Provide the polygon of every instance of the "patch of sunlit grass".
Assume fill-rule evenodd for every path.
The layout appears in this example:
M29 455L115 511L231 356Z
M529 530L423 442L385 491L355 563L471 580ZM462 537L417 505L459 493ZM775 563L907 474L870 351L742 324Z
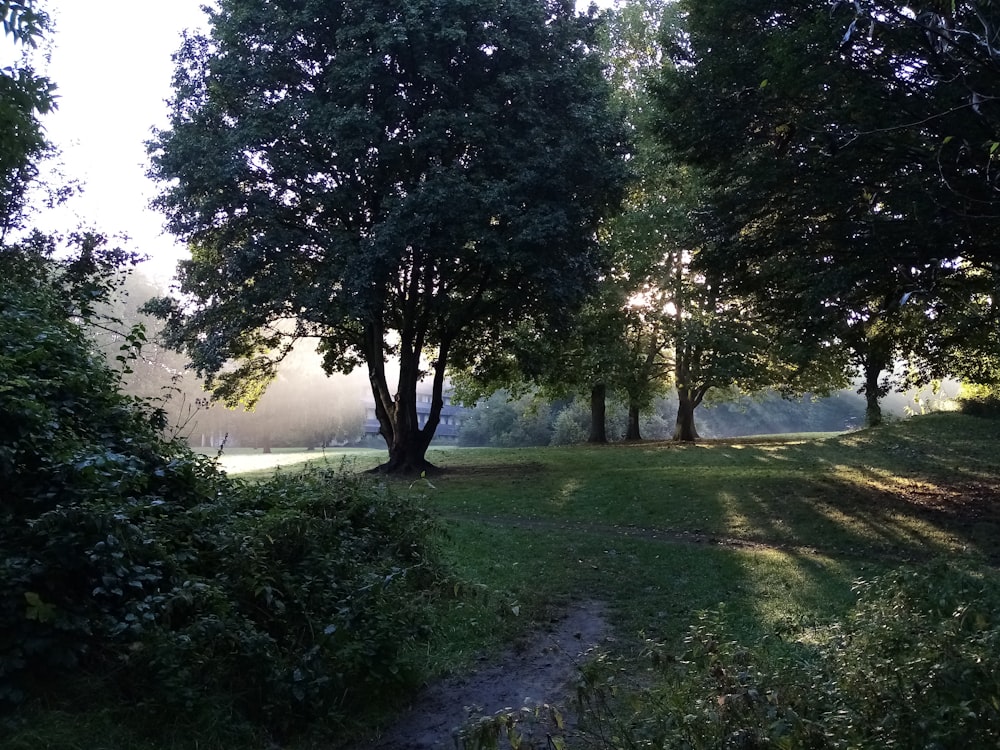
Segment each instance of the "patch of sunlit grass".
M723 510L727 535L746 536L752 533L757 526L748 514L743 512L744 504L731 492L726 491L719 493L718 500Z
M745 566L753 573L748 576L746 597L743 603L747 610L740 615L750 619L758 629L780 631L791 626L799 627L803 620L812 621L823 619L849 606L853 601L849 583L866 568L864 563L848 564L820 554L807 554L765 549L742 551Z
M551 500L551 504L557 508L564 508L573 501L574 497L578 492L582 486L582 482L576 478L570 478L562 484L558 491Z
M372 468L384 460L385 452L368 449L339 449L323 451L307 451L299 450L273 452L269 454L236 452L232 453L224 452L217 460L220 467L229 474L252 479L270 476L277 469L302 470L308 465L335 468L342 468L348 471L360 471Z

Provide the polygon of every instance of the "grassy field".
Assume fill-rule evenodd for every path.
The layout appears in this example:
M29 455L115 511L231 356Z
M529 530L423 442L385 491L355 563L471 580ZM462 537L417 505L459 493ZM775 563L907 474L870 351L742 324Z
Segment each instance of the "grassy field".
M1000 510L996 501L1000 478L1000 422L944 413L918 417L874 430L834 435L799 435L702 442L695 444L653 443L521 449L469 449L432 447L427 456L442 472L430 478L400 483L442 517L447 531L446 552L460 576L536 613L574 597L607 600L625 648L639 636L677 639L701 610L722 603L739 631L754 632L836 617L852 604L854 580L905 563L945 557L992 565L1000 561ZM379 462L378 450L225 457L226 469L250 477L267 474L262 463L267 458L292 471L297 464L321 460L365 470ZM500 622L442 633L441 668L454 665L526 623L499 616Z
M476 668L545 623L574 600L603 601L616 637L593 668L598 675L588 696L613 687L629 707L619 734L647 740L565 747L780 747L960 746L1000 732L1000 669L993 669L1000 649L1000 546L1000 421L942 412L842 435L788 435L680 444L650 443L522 449L431 448L427 457L441 470L426 478L391 480L395 488L440 518L440 550L452 572L445 595L436 597L433 633L412 660L427 678ZM99 704L96 710L61 714L38 707L22 724L15 748L43 747L148 750L265 747L229 730L222 716L192 717L194 735L179 727L176 740L163 744L135 737L126 709ZM340 449L328 451L227 452L219 462L228 473L253 481L279 471L286 475L319 464L361 472L382 463L382 451ZM920 600L882 588L865 602L870 582L888 574L926 581L942 617L924 622ZM311 750L343 748L343 737L306 733L286 748ZM921 732L922 716L935 713L944 738L935 745L897 729ZM779 744L731 744L760 730ZM745 714L726 717L725 703L736 695ZM982 701L976 724L962 735L975 701ZM829 716L824 743L808 739ZM374 716L357 716L362 735ZM941 577L942 561L960 570ZM919 693L933 672L934 688ZM861 739L845 745L837 733ZM688 738L687 721L701 733ZM794 707L776 701L794 695ZM749 675L747 685L729 675ZM881 652L883 641L898 651ZM952 669L951 682L938 678Z

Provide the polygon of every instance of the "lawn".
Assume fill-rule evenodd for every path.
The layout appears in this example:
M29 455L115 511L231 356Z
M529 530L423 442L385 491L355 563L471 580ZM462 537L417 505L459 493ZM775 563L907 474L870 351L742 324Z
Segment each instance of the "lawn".
M606 601L618 637L606 657L602 684L624 704L597 712L605 717L623 714L616 743L578 736L573 747L663 746L717 747L732 733L761 742L732 746L847 747L854 743L917 742L923 730L947 745L963 737L974 743L993 732L1000 690L981 654L994 654L996 600L978 590L996 591L1000 532L1000 422L952 414L932 414L872 430L839 435L712 441L689 445L667 443L510 450L434 450L429 457L443 472L411 486L446 520L448 554L462 577L483 584L542 620L553 606L576 598ZM461 667L462 656L489 654L521 627L503 609L492 626L480 615L474 630L452 629L438 645L438 667ZM659 644L667 664L685 664L650 677L650 644ZM735 696L749 704L731 715L717 709ZM939 570L943 560L973 574L970 580ZM975 612L977 631L948 630ZM896 592L891 576L914 582L914 589ZM692 657L692 644L751 644L712 647ZM918 591L921 585L931 592L929 616ZM808 709L831 719L824 722L799 716ZM884 577L891 581L878 590L866 583ZM699 731L677 728L681 716ZM821 685L801 692L804 679ZM749 674L737 684L726 674ZM826 732L822 745L812 734Z
M996 500L1000 479L1000 422L941 412L853 433L759 437L690 444L650 443L515 449L432 447L427 456L442 471L428 479L399 481L404 491L414 493L443 519L447 534L444 550L461 577L526 605L524 613L544 613L549 605L577 597L607 600L624 648L641 645L639 636L678 639L702 610L723 604L738 632L754 633L837 617L854 603L853 584L857 579L909 562L920 563L943 557L992 566L1000 560L1000 509ZM298 464L323 460L361 469L378 464L381 454L375 450L223 457L227 471L262 477L268 459L291 471ZM449 632L433 662L443 669L460 667L463 659L529 623L502 616L492 629L479 620L470 633Z
M575 601L602 601L615 636L584 674L590 734L573 735L565 747L857 747L926 744L943 747L969 745L1000 732L1000 627L995 623L1000 606L1000 492L1000 421L953 414L930 414L864 431L840 434L773 436L690 444L650 443L515 449L432 447L427 456L440 470L425 478L390 480L395 489L439 517L441 552L451 572L445 595L436 597L433 629L412 660L427 680L489 664ZM38 723L25 719L14 747L120 748L163 750L168 746L142 740L103 707L87 714L41 713ZM285 476L319 464L363 472L384 460L382 451L339 449L330 451L226 452L219 462L228 473L256 481L277 469ZM191 726L214 727L212 736L179 734L169 748L250 746L231 742L224 722L211 713ZM310 750L357 747L353 739L306 732L287 747ZM357 717L360 736L372 721L391 722L384 714ZM913 594L908 581L924 586L930 595Z

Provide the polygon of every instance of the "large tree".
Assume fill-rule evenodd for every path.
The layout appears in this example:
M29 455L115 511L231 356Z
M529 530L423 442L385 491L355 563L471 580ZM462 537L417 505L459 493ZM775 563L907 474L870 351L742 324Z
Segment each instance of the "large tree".
M913 345L937 335L935 304L969 269L965 258L982 256L982 233L973 226L974 206L954 200L934 163L935 145L944 140L941 119L926 116L941 92L907 36L887 35L876 48L836 48L829 11L812 3L756 0L736 6L721 2L683 3L687 32L671 39L671 65L666 67L656 92L661 112L660 137L705 175L711 187L711 222L707 222L705 263L726 269L744 294L752 296L774 326L801 339L802 363L844 348L863 371L869 423L880 420L879 399L886 391L895 362L911 354Z
M49 147L39 117L52 110L55 104L55 86L49 79L36 73L28 57L28 50L35 47L44 36L48 26L48 18L33 0L0 0L0 21L4 33L22 52L17 62L0 68L0 241L6 240L9 229L19 225L28 188L37 175L39 159Z
M712 240L702 219L706 182L697 165L686 164L671 145L658 138L656 101L650 97L649 81L668 60L660 38L684 35L678 5L660 0L632 0L616 4L607 24L607 45L612 80L632 135L631 165L635 179L631 182L622 212L610 222L604 235L614 264L608 280L622 289L625 302L619 322L627 348L615 378L630 405L628 437L638 439L639 414L672 379L678 398L675 439L696 440L695 410L711 390L755 390L771 385L786 391L802 389L802 379L781 364L778 354L785 339L751 307L752 300L738 291L724 268L698 265L698 259Z
M598 233L608 262L598 289L550 342L539 340L527 326L510 329L501 345L507 356L480 358L459 381L464 397L486 395L501 387L516 391L530 385L549 398L588 396L591 416L588 443L607 443L606 417L608 396L620 396L630 409L626 439L640 440L639 415L666 386L669 359L665 356L669 323L660 281L672 266L670 254L678 249L671 239L676 223L676 171L661 159L660 149L645 136L646 99L642 80L658 63L657 31L662 23L670 23L670 4L665 0L638 0L618 3L605 13L600 37L606 75L612 87L614 106L623 116L628 135L629 180L621 210L610 217Z
M688 184L657 144L649 138L649 111L646 78L659 67L661 54L658 38L664 28L676 26L677 20L673 4L665 0L619 0L608 14L605 29L605 46L609 77L630 131L632 177L621 212L611 220L602 236L614 262L608 281L619 302L614 322L619 349L613 381L628 407L627 440L641 440L640 416L666 388L672 363L667 349L670 339L669 294L662 280L670 277L675 255L684 249L678 228L686 224L683 193Z
M379 420L390 454L387 471L425 470L425 452L439 420L446 366L472 359L497 332L526 319L544 326L579 303L600 270L594 229L619 196L619 128L607 109L607 88L593 47L596 19L577 15L570 0L401 0L367 3L332 0L223 0L210 15L210 34L189 37L177 55L170 125L151 142L152 174L164 184L159 203L171 231L189 241L193 256L179 267L181 298L167 311L171 343L188 349L198 370L213 377L217 393L230 400L253 400L295 338L317 336L328 372L367 365ZM417 424L416 382L429 373L433 379L432 410L423 429ZM387 370L390 358L399 364L395 379Z

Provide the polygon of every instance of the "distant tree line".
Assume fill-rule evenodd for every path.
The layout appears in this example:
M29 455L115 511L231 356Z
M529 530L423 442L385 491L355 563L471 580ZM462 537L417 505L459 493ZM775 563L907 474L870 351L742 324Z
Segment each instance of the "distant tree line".
M700 421L700 431L703 438L723 438L781 433L836 432L862 428L865 399L856 389L847 389L822 397L785 398L773 391L715 401L705 408ZM589 399L547 401L534 394L512 397L507 391L498 391L476 404L465 421L459 436L459 446L517 447L578 444L588 441L591 424ZM655 398L650 408L643 413L639 425L645 440L671 440L674 434L677 400L669 396ZM895 394L887 398L886 410L892 419L945 406L954 408L955 389L947 393ZM606 436L609 442L627 440L630 421L627 402L610 399L606 410Z

